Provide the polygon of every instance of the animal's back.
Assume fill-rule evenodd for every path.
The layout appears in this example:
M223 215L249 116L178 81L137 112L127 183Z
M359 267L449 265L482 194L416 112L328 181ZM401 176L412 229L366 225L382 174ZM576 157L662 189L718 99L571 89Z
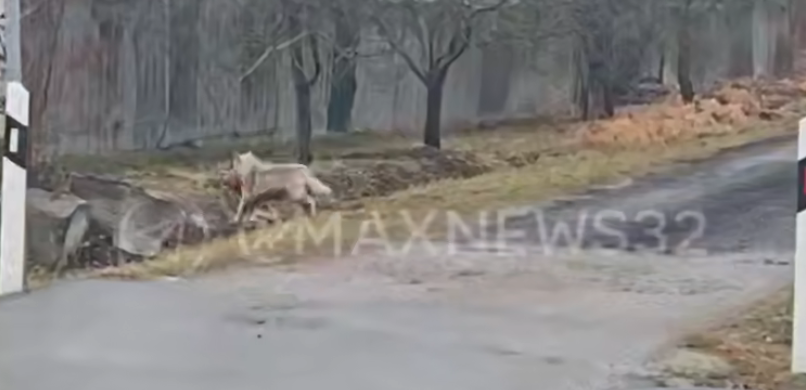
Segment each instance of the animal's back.
M237 159L241 167L247 170L251 169L255 169L259 171L265 170L284 169L288 169L292 170L297 169L302 169L306 170L309 168L305 165L296 163L284 163L278 164L266 161L256 156L253 152L250 151L246 153L239 154Z
M238 155L236 159L238 171L243 175L253 175L254 181L254 191L258 194L262 192L277 192L283 189L291 199L305 196L309 193L317 195L330 195L333 190L317 179L306 165L295 163L286 163L276 164L262 160L250 151Z
M299 187L304 187L305 183L305 173L298 169L294 169L274 168L272 169L262 170L254 172L255 182L255 188L257 192L270 191L277 189L284 189L290 192L299 192Z

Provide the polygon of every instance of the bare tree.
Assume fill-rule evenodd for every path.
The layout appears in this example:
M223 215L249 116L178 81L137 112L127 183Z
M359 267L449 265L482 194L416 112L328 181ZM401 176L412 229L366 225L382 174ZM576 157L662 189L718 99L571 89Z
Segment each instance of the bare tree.
M694 0L683 0L682 4L678 4L679 8L677 11L677 48L678 52L677 59L677 71L678 83L683 101L690 104L694 99L695 95L693 84L691 80L691 52L692 38L691 34L692 16L692 8Z
M730 57L729 66L729 72L728 76L734 78L746 76L753 74L753 5L751 1L743 0L738 0L729 3L726 12L726 23L731 32L730 40L728 44L728 48Z
M282 0L284 14L287 20L287 28L291 36L299 36L304 34L305 38L291 47L292 75L295 91L297 140L295 154L297 161L302 164L310 164L313 160L310 147L312 135L311 106L311 89L318 80L321 74L321 64L318 35L310 31L313 25L315 5L300 0ZM304 51L307 48L311 54L306 58Z
M401 0L397 1L375 0L370 18L378 33L405 62L410 70L427 89L426 119L424 126L424 144L436 148L441 148L441 125L442 99L445 82L452 65L464 54L471 45L478 43L476 39L477 31L481 26L484 15L495 12L505 5L508 0L496 0L492 3L486 4L465 0Z
M806 47L806 2L794 0L790 3L793 8L792 15L791 26L794 30L795 40L794 46L799 49Z
M314 0L278 0L277 7L271 10L268 22L272 27L268 29L269 33L258 38L265 49L240 77L242 81L251 75L274 54L285 49L290 50L292 79L295 93L296 113L296 138L295 157L299 163L310 164L313 160L310 146L312 137L311 100L311 89L320 78L322 67L320 48L320 37L322 33L317 28L317 23L321 22L317 11L322 6Z
M333 23L333 40L330 45L330 90L327 111L327 132L346 133L351 125L352 113L357 88L356 69L356 60L360 43L361 19L355 17L360 11L361 1L343 1L331 0L328 4L328 13Z
M797 32L796 29L795 10L796 6L794 0L775 0L776 5L779 9L780 20L775 24L776 30L774 66L774 74L779 77L784 77L792 73L795 63L795 40Z
M692 30L697 20L716 11L721 11L725 8L725 4L731 0L667 0L663 3L667 8L667 21L673 25L677 45L677 80L683 102L689 103L693 102L696 93L692 80L692 50L693 40L697 38L692 36ZM736 3L741 0L732 0Z
M27 33L22 43L23 71L23 82L29 89L32 94L30 115L31 128L38 129L29 140L32 154L29 158L36 165L38 161L48 158L47 153L43 150L48 141L48 135L45 130L49 128L47 112L53 92L54 78L56 57L64 24L65 0L51 1L47 2L41 1L26 0L21 3L23 16L21 30Z
M574 35L577 43L575 59L578 75L578 88L576 100L584 119L595 117L611 117L615 114L616 96L626 92L626 86L640 76L641 67L649 50L656 42L657 38L652 19L654 3L638 0L575 0L572 9L572 18Z

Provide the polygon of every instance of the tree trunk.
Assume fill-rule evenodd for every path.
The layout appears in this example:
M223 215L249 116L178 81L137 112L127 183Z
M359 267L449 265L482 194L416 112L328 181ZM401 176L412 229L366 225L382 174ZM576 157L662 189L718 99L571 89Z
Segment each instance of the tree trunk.
M582 81L580 95L580 107L582 119L586 121L591 119L591 108L590 110L591 91L590 84L587 79Z
M352 123L352 111L354 104L357 85L355 70L355 65L351 64L333 64L334 73L338 71L343 73L342 77L331 80L330 91L330 97L327 110L327 131L337 133L347 133Z
M689 103L693 102L695 95L693 84L691 80L691 42L689 16L689 10L688 7L683 11L684 13L678 32L678 51L677 74L678 82L682 98L685 103Z
M55 60L60 51L61 34L65 26L65 1L53 1L34 5L24 0L21 5L22 9L34 8L38 11L27 17L22 18L19 28L22 38L20 42L19 51L21 58L21 81L30 92L30 115L28 147L28 177L33 178L37 176L37 171L40 163L49 159L48 140L54 130L49 120L51 107L50 98L59 93L58 87L61 83L57 79L58 68Z
M794 31L796 43L795 47L799 50L806 49L806 3L799 1L793 1L789 4L794 8L792 19L791 26Z
M492 45L483 49L482 50L480 89L480 94L477 106L477 112L482 116L497 116L504 112L509 98L511 86L511 76L514 66L514 56L513 51L510 45L503 44L499 45Z
M603 84L598 81L594 75L590 75L588 83L588 94L586 104L587 104L586 111L586 120L597 120L606 117L604 106L605 106Z
M776 15L778 19L775 24L776 33L774 59L773 67L774 73L777 77L785 77L791 74L794 69L795 48L794 47L794 36L793 31L790 27L791 20L791 16L795 11L790 5Z
M574 80L575 84L574 95L574 101L579 111L580 119L585 120L590 120L590 98L591 94L590 87L590 78L587 61L583 49L577 48L574 53L574 65L575 75Z
M312 134L310 95L310 87L306 84L298 84L295 86L296 98L296 110L297 130L296 159L298 163L308 165L313 161L312 155L310 149Z
M753 71L753 23L752 8L744 6L729 9L728 20L728 26L733 33L730 38L729 51L730 60L728 72L730 78L738 78L752 75Z
M665 52L661 52L660 58L657 70L656 77L659 83L663 84L665 80L664 74L665 72L665 68L666 54Z
M303 70L304 60L303 53L301 45L294 45L292 49L292 74L295 90L296 116L296 144L295 157L299 164L310 164L312 161L310 146L312 134L310 92L310 85Z
M348 132L351 125L352 113L357 87L355 63L353 59L340 54L353 48L357 43L357 30L349 24L343 11L336 11L335 19L335 40L338 48L335 52L336 59L332 62L331 69L330 95L327 112L327 132L344 133Z
M607 79L600 80L602 92L604 114L606 118L611 118L615 115L615 111L614 90L612 83Z
M441 124L442 100L444 85L446 79L448 68L430 71L426 78L427 98L426 118L424 129L424 144L437 149L441 149Z
M586 104L588 105L586 119L594 119L609 118L613 116L615 112L614 92L610 80L609 70L602 60L595 60L588 63L588 94Z

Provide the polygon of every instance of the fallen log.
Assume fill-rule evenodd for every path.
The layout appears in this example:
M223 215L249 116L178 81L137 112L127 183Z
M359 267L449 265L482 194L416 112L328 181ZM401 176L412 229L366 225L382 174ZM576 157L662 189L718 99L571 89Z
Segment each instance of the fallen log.
M100 230L111 237L113 246L132 255L148 258L156 256L166 247L187 244L194 244L213 237L227 233L230 229L226 212L221 204L213 199L188 196L144 189L118 179L91 175L72 174L66 189L89 203L91 220L96 223Z
M56 196L52 193L41 189L31 188L27 192L27 257L26 262L28 268L40 268L50 272L61 273L75 257L82 245L88 233L90 224L90 211L89 206L84 200L72 195L66 195Z
M187 196L144 189L117 179L90 175L72 174L67 183L53 192L38 188L29 188L27 196L27 269L59 274L68 268L96 268L136 261L155 256L167 248L181 245L198 243L204 240L235 233L235 227L230 224L227 205L217 198L209 196Z

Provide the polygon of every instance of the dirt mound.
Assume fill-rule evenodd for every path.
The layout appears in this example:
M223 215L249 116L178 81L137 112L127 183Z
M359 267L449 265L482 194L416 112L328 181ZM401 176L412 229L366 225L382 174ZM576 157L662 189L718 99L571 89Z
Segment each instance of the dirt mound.
M698 137L708 134L716 134L738 130L754 121L778 119L787 113L793 103L806 98L806 82L791 80L763 80L741 79L719 84L710 91L696 98L693 104L684 104L678 95L670 96L665 102L622 112L613 118L584 124L579 131L582 143L591 146L620 146L629 147L639 145L659 144Z
M180 192L175 185L168 190L124 178L72 173L70 181L63 181L61 172L48 172L37 182L48 187L65 187L67 194L85 206L89 226L82 232L79 247L72 249L68 268L101 268L142 261L177 246L195 244L208 239L230 235L237 231L228 221L237 200L221 183L206 182L207 188L186 186ZM474 153L457 151L444 151L421 147L390 152L349 155L348 163L337 163L327 169L317 170L316 175L333 188L337 202L330 204L321 204L322 208L349 208L349 201L365 197L382 196L414 186L446 178L461 178L475 176L490 170ZM54 226L46 231L49 235L52 230L60 238L42 249L49 261L38 265L51 270L61 250L67 243L63 233L66 217L57 218L41 218L43 226ZM265 206L273 207L284 220L299 215L294 205L287 202L273 202ZM210 181L214 182L221 179L210 174ZM49 205L49 194L42 203Z
M393 160L382 160L387 154L362 153L345 156L351 159L364 158L364 160L354 160L347 164L340 164L328 170L317 172L318 176L334 190L336 198L342 201L374 196L384 196L413 186L420 185L442 179L472 177L487 172L490 168L471 152L442 150L424 147L410 149L397 151Z

